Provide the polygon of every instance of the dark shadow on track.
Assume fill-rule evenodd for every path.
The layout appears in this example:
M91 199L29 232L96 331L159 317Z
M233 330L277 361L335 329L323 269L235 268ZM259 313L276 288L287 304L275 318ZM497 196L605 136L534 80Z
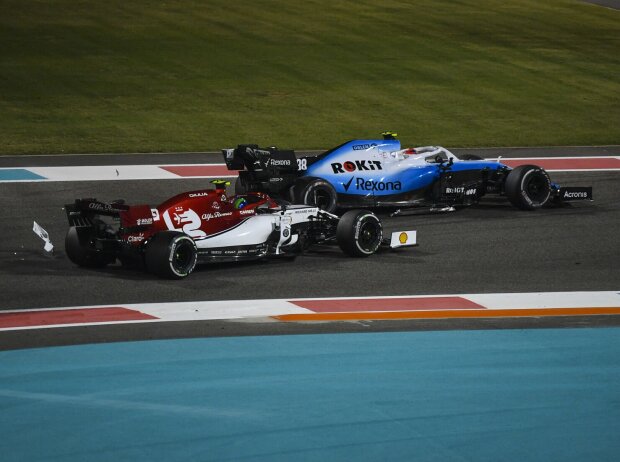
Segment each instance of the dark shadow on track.
M203 321L155 322L127 324L69 327L21 330L0 332L0 350L4 350L85 344L163 339L214 337L316 334L337 333L392 332L415 331L511 329L573 328L594 327L613 327L620 326L620 315L599 315L597 316L578 316L513 318L384 320L380 321L319 322L297 323L275 321L269 318L218 321Z

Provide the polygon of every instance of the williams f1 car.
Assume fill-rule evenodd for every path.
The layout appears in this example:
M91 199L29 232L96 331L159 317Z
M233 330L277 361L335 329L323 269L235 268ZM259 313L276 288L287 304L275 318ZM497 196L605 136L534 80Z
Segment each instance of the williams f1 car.
M144 265L148 271L165 278L184 278L193 271L197 263L237 261L275 257L294 257L302 253L311 245L338 244L345 254L355 257L367 257L376 252L381 244L393 248L415 244L415 231L398 232L385 239L381 221L372 213L366 210L351 210L340 217L313 206L283 204L260 192L230 196L226 195L226 182L218 180L215 188L181 193L153 208L148 205L127 205L122 201L106 203L93 199L79 199L65 207L70 226L65 239L66 254L73 263L87 267L103 267L119 259L122 264L136 262Z
M260 148L256 145L240 145L236 148L222 150L228 170L240 170L235 186L237 192L259 191L297 203L317 206L329 212L342 208L365 207L389 207L395 209L418 206L426 207L433 211L449 211L456 207L476 204L483 196L492 195L505 198L515 207L526 210L534 210L550 204L579 199L592 200L592 187L562 187L552 182L546 171L535 165L522 165L514 169L497 161L487 160L471 155L459 158L445 148L434 146L402 149L400 143L391 132L385 132L383 140L352 140L316 156L296 157L294 151L274 148Z

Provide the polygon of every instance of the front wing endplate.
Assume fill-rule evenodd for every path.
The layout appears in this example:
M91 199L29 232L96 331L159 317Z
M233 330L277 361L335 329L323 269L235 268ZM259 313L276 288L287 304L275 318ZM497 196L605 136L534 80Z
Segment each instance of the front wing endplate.
M390 247L395 248L407 246L413 246L417 245L417 232L414 230L410 230L408 231L398 231L392 232L390 242Z

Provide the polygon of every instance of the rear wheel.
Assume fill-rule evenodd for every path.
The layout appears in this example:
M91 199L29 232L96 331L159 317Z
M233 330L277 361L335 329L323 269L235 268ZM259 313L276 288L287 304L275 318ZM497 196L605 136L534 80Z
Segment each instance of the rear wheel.
M337 193L330 183L321 179L311 179L298 183L295 188L296 189L295 200L299 203L318 207L327 212L333 213L337 207Z
M336 235L338 244L344 253L353 257L366 257L375 253L381 244L383 237L383 231L381 222L378 217L368 210L352 210L345 213L340 219L337 226Z
M542 207L548 203L551 197L551 181L546 171L540 167L533 165L523 165L515 168L508 175L505 182L505 193L511 204L518 208L525 210L534 210Z
M91 268L103 267L110 263L114 262L115 258L109 254L96 249L94 243L95 235L94 228L87 226L71 226L68 231L65 240L65 251L69 259L75 264L82 267L93 267Z
M196 245L192 238L186 234L174 231L164 231L158 233L150 239L146 246L145 253L145 264L147 271L151 272L163 278L176 279L180 279L188 276L195 269L198 254Z

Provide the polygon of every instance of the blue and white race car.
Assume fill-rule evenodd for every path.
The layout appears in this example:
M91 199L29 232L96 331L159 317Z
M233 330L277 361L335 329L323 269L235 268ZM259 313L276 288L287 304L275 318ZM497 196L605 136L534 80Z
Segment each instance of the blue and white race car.
M272 148L260 148L256 145L240 145L236 148L222 150L229 170L240 170L236 185L237 192L258 191L281 197L292 202L317 206L331 212L339 208L366 207L370 208L387 207L393 209L418 206L426 207L434 211L445 211L477 203L483 196L494 195L505 198L516 207L525 210L534 210L551 203L580 199L592 200L592 188L576 187L561 187L552 182L544 169L534 165L522 165L514 169L497 161L484 159L471 155L459 158L443 147L431 146L403 149L393 133L385 132L382 139L349 141L316 156L296 157L294 151Z

